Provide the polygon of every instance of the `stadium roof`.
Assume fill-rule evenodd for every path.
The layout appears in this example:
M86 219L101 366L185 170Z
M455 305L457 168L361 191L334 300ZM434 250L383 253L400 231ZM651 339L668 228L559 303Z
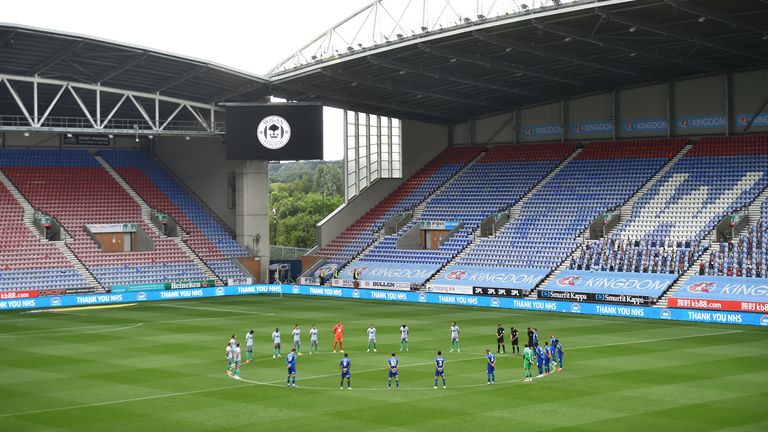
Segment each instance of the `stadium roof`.
M202 60L172 54L156 50L75 34L0 23L0 74L19 76L29 76L73 82L102 85L108 87L153 94L207 104L228 100L254 100L268 95L268 78L240 71Z
M768 1L764 0L530 0L487 2L496 5L483 10L480 2L468 2L478 6L472 13L451 6L457 1L442 0L442 10L428 0L401 2L402 8L386 7L387 0L378 0L335 26L277 66L270 75L273 94L296 100L312 100L356 110L448 124L529 105L643 83L668 81L682 77L719 73L768 66Z

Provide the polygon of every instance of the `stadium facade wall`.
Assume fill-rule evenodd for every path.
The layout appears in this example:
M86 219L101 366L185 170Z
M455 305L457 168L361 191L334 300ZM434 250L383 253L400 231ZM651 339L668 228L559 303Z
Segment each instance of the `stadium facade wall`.
M188 141L183 136L162 136L157 138L154 147L155 155L203 201L236 236L238 243L248 247L261 259L261 275L267 275L269 262L269 203L268 161L239 161L227 160L225 145L220 137L195 137ZM233 209L228 200L228 181L230 173L235 173L235 204Z
M77 295L0 300L0 310L55 308L150 301L170 300L225 296L266 294L299 295L419 303L526 310L549 312L634 318L762 326L768 326L768 315L756 313L694 310L690 309L673 309L639 306L625 306L527 299L396 291L293 285L244 285L209 288L147 291L105 294Z
M326 245L374 206L397 188L403 181L411 176L449 145L449 127L427 123L408 120L402 120L401 126L402 142L402 179L379 179L363 190L356 196L339 207L317 224L317 243L320 248Z
M229 209L227 205L227 173L236 172L243 162L226 160L225 146L221 139L216 137L196 137L188 141L182 137L170 136L164 137L156 137L155 150L155 155L168 167L214 211L232 230L235 226L235 209Z
M452 140L456 144L481 144L624 138L711 135L740 133L768 96L768 69L755 70L682 79L666 83L656 83L566 99L562 101L526 107L517 110L477 119L454 126ZM768 112L763 112L749 129L750 133L768 132Z

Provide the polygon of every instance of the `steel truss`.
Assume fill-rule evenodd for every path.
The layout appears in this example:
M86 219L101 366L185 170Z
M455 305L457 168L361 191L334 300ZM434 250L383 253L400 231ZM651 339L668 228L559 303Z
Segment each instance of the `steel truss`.
M282 73L308 64L336 58L357 52L455 28L461 28L517 14L527 14L550 9L556 9L581 0L488 0L484 1L450 0L375 0L349 16L318 36L279 64L270 72L270 76L276 76Z
M163 135L203 136L222 135L225 131L224 123L216 121L215 114L225 110L212 104L207 104L164 96L158 92L153 94L83 83L35 77L0 74L0 86L7 88L14 102L21 112L21 116L0 116L0 131L76 132L81 133ZM64 93L70 93L80 109L82 116L55 117L51 115ZM141 119L118 119L113 116L125 105L134 107L141 114ZM44 86L52 87L56 94L50 103L42 104L38 97L39 89ZM102 97L104 93L119 96L118 102L102 115ZM15 86L21 83L31 83L33 90L31 95L21 96ZM160 109L160 102L175 105L175 109L168 114L163 114ZM181 111L189 111L194 121L175 120ZM95 92L95 98L84 98L85 91ZM148 111L142 101L151 105L155 108Z

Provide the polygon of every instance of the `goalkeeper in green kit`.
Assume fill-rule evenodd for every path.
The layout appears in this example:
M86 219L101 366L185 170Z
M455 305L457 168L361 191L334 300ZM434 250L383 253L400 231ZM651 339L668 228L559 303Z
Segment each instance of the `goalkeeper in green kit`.
M531 370L533 362L533 352L531 348L528 344L525 344L523 355L524 378L524 382L532 382L533 379Z

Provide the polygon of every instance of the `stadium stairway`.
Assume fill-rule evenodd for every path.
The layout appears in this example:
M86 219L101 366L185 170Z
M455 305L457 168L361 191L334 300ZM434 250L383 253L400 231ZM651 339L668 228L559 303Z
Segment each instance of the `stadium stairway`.
M39 241L53 244L60 250L62 254L77 272L95 292L105 292L104 288L82 262L75 255L69 247L67 243L73 240L72 236L61 226L61 236L62 240L56 241L47 240L34 225L35 209L4 173L0 170L0 181L6 188L23 210L23 223L28 229Z
M566 166L581 153L584 147L578 147L570 155L554 168L539 182L534 186L513 205L507 210L510 214L510 218L502 227L507 226L520 216L521 210L525 202L553 178L560 170ZM447 267L457 264L458 260L465 256L468 253L478 244L480 239L479 234L480 226L475 231L473 241L469 244L429 279L425 285L429 286L436 278L441 277Z
M484 149L463 167L451 176L430 194L429 194L419 203L412 207L413 214L411 220L415 222L419 220L427 205L433 198L450 186L455 179L458 178L486 154L486 150ZM384 226L377 233L377 239L370 243L353 259L338 270L342 272L348 267L356 263L377 245L384 237ZM406 224L406 226L394 235L398 237L402 235L405 229L410 229L413 224Z
M612 234L621 224L621 222L628 220L631 216L636 202L648 191L690 150L693 144L689 143L684 146L652 177L632 196L619 208L620 222L610 231L605 236ZM551 272L529 293L528 298L537 298L537 290L541 287L545 286L561 272L569 267L572 260L580 253L580 249L575 249L566 259L562 261L556 269ZM589 228L587 227L577 239L586 241L588 236Z
M163 234L152 221L153 210L103 157L96 155L94 157L98 162L140 207L142 219L156 235L172 239L208 279L215 280L217 285L224 285L224 282L210 268L184 241L185 234L182 229L178 227L180 235L176 237L168 237Z

